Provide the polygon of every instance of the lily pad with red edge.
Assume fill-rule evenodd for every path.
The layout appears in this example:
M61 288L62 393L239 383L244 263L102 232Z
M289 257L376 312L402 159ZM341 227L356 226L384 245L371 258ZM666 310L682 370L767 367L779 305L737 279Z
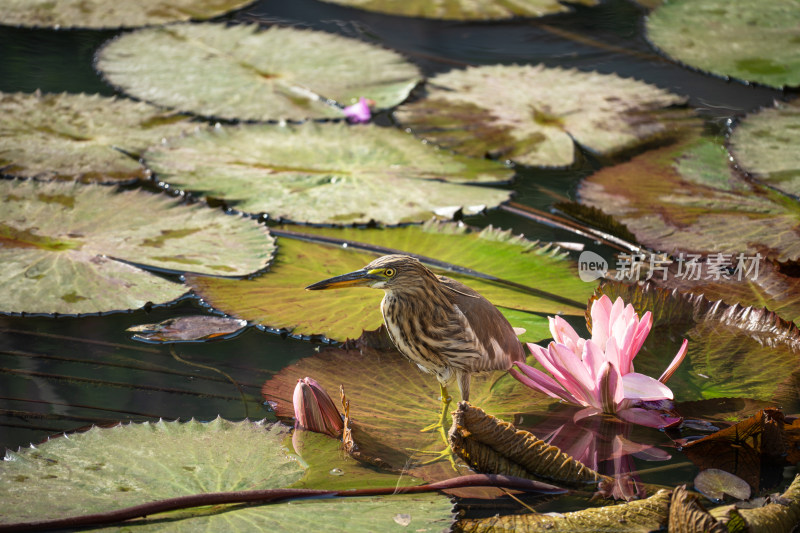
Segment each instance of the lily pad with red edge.
M266 213L272 218L303 222L337 224L379 222L390 224L427 221L435 214L443 218L452 218L455 213L472 214L494 207L509 199L511 193L505 189L471 186L477 183L498 183L510 180L514 172L500 163L459 156L424 144L412 136L397 129L366 125L356 127L341 123L306 123L300 124L243 125L236 127L212 127L153 147L143 156L147 166L172 187L202 193L238 210L251 213Z
M178 136L197 127L187 116L164 110L145 103L124 99L82 94L36 94L16 93L0 93L0 114L4 118L0 123L0 173L10 176L41 179L76 180L86 182L119 183L149 178L149 174L138 160L145 149L167 137Z
M366 42L320 31L273 26L264 30L257 25L228 25L220 23L173 24L125 33L108 43L98 52L97 67L108 81L133 96L160 105L204 116L234 120L266 121L271 120L301 120L311 118L345 118L341 108L328 102L332 100L343 106L353 104L363 97L373 100L378 109L393 107L403 101L421 78L419 70L397 53Z
M583 180L578 191L581 202L600 209L625 225L643 245L675 255L680 252L744 254L753 258L757 253L780 262L800 260L800 219L797 215L800 204L773 190L750 181L731 168L729 154L718 140L693 136L672 145L642 154L625 163L603 169Z
M762 109L743 118L737 125L730 137L729 144L731 152L740 167L760 181L796 198L800 197L800 155L796 149L798 136L800 132L800 100L796 99L788 103L776 102L775 107Z
M322 0L328 2L385 14L446 20L494 20L518 17L538 17L556 13L566 12L571 9L558 0L527 0L519 2L509 2L501 0L375 0ZM592 6L597 4L599 0L569 0L573 3Z
M796 388L800 367L800 333L795 325L762 308L755 307L729 306L721 302L712 302L699 295L692 295L658 288L651 285L629 285L617 282L607 282L598 288L597 295L606 294L613 300L619 297L632 304L638 313L651 312L653 316L653 326L639 354L634 361L636 372L658 377L671 360L684 338L688 339L688 351L684 361L667 383L678 402L706 399L734 397L776 402L790 414L800 410Z
M162 24L181 21L209 19L250 4L254 0L141 0L132 4L94 0L0 0L0 23L7 25L34 27L46 27L58 29L77 28L110 29Z
M320 244L281 237L279 250L269 272L251 280L232 280L191 275L186 277L187 284L210 305L229 315L274 328L286 328L296 335L321 335L341 341L359 337L363 330L373 330L381 324L380 303L383 292L366 288L324 291L304 291L306 286L326 278L360 269L377 257L392 250L423 255L436 260L492 275L517 285L504 284L446 270L442 264L434 271L457 279L475 289L504 312L514 326L525 328L524 341L538 341L549 336L547 314L580 315L593 289L593 284L581 282L573 265L558 249L490 228L478 232L456 224L430 223L421 227L412 226L387 229L323 228L285 226L277 232L290 230L307 234L309 239L337 239L336 243L349 242L347 247L337 244ZM377 250L371 254L364 251L364 247Z
M643 82L614 75L536 66L496 65L475 67L440 74L427 81L427 97L400 107L395 113L397 120L416 135L439 145L470 156L510 160L526 165L547 166L567 166L573 163L577 144L596 154L607 156L627 150L672 133L672 114L661 109L684 103L685 99Z

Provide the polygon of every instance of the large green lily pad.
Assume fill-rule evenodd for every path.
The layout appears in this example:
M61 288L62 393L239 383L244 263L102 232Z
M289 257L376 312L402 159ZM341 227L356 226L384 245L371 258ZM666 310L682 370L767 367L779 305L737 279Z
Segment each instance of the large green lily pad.
M714 139L693 137L664 148L650 151L625 163L600 170L583 181L579 189L580 201L615 217L632 231L639 242L649 247L678 255L677 251L725 253L755 257L756 253L782 262L800 259L800 203L770 189L748 181L730 167L729 155L723 146Z
M684 294L647 285L643 287L615 282L602 285L597 291L614 299L619 296L633 305L637 312L651 311L653 315L653 327L640 353L634 361L637 372L657 377L664 370L677 351L683 338L689 339L687 357L668 383L674 394L675 400L682 402L714 398L744 398L778 402L788 413L799 409L797 383L800 376L800 334L797 327L762 308L729 306L721 302L711 302L700 295Z
M729 141L732 154L741 168L763 182L795 197L800 197L800 154L797 149L797 142L800 135L800 99L789 103L778 103L775 107L763 109L744 118L733 132Z
M172 22L214 18L227 12L250 4L254 0L144 0L133 3L108 2L104 0L0 0L0 23L10 25L63 28L116 28L163 24Z
M269 424L246 421L235 423L218 418L211 422L164 422L122 425L106 429L93 428L87 432L50 440L42 445L8 453L0 466L0 493L6 505L0 523L58 518L86 513L108 511L159 499L210 492L285 488L298 483L310 469L283 445L289 429L279 424ZM195 531L200 530L251 531L257 529L304 531L352 531L371 527L383 530L403 529L393 518L399 514L410 514L411 526L447 528L453 519L449 497L437 494L376 498L351 498L295 501L290 503L255 506L218 506L212 509L192 509L154 516L124 524L128 529L139 531Z
M0 197L3 207L0 213L0 260L4 268L0 286L0 311L15 313L54 313L75 314L104 312L139 308L148 302L161 303L173 300L185 292L187 288L131 264L180 272L200 272L217 275L245 275L264 268L271 258L275 243L267 229L253 220L227 215L200 205L188 206L166 195L152 194L137 190L121 192L106 186L26 180L1 180Z
M673 58L692 67L722 76L728 76L773 87L800 86L800 49L797 28L800 23L800 0L762 0L755 2L748 0L672 0L657 7L647 18L647 36L654 45Z
M147 170L138 162L138 158L147 147L160 142L163 138L180 135L196 127L186 116L164 111L150 105L132 100L81 94L37 94L16 93L0 93L0 113L4 117L0 124L0 174L41 179L75 179L83 181L115 182L147 178Z
M273 27L262 31L257 25L227 26L223 24L203 23L199 24L181 24L141 30L123 35L107 44L99 53L97 65L109 82L144 100L206 116L230 119L264 120L344 117L341 109L326 102L329 98L343 105L349 105L362 97L372 99L378 108L392 107L402 102L420 79L419 71L397 53L360 41L318 31Z
M210 128L154 147L145 154L146 164L163 180L176 187L196 191L224 200L238 210L254 213L267 212L271 217L318 223L344 223L378 221L390 224L399 222L427 220L436 212L449 219L458 208L469 214L497 205L509 198L510 191L462 185L466 183L508 181L514 173L499 163L456 156L423 144L411 136L393 128L309 122L299 125L252 125Z
M376 12L403 16L453 20L492 20L516 17L538 17L550 14L569 11L569 8L557 0L525 0L510 2L499 0L460 0L456 1L444 0L322 0L329 2ZM598 0L574 0L573 3L578 3L591 6L598 4Z
M375 329L382 321L379 306L383 292L364 288L324 291L305 291L304 287L325 278L359 269L388 250L371 254L359 250L358 243L389 248L422 255L485 273L520 285L513 286L449 271L437 270L474 288L497 306L528 312L529 322L516 321L519 314L508 314L512 325L532 330L532 340L541 340L547 322L541 314L581 314L595 285L580 281L572 264L555 250L491 228L478 232L450 223L431 223L421 227L415 226L387 229L298 228L313 239L332 238L351 242L347 247L281 238L278 254L269 272L253 280L230 280L193 275L187 277L187 283L212 306L231 315L275 328L286 328L296 335L320 334L338 340L359 337L362 331Z
M533 66L514 66L494 65L455 70L433 77L427 82L427 98L403 106L394 113L397 119L419 136L467 155L512 160L525 165L552 166L567 166L575 160L575 142L589 150L604 156L631 148L667 133L669 129L656 110L683 103L685 99L646 83L609 74Z

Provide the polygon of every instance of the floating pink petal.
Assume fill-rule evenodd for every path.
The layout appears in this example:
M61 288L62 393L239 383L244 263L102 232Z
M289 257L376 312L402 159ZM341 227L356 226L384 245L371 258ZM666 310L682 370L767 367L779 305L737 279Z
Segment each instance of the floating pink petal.
M348 122L356 124L361 123L368 123L371 119L371 114L370 103L372 101L360 96L358 103L346 107L342 110Z

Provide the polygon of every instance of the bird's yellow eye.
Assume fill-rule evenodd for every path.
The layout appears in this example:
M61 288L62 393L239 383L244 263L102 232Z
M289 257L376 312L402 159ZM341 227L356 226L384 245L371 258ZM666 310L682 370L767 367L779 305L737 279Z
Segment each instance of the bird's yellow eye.
M384 270L384 275L387 277L393 277L395 274L396 273L394 269L392 268L388 268Z

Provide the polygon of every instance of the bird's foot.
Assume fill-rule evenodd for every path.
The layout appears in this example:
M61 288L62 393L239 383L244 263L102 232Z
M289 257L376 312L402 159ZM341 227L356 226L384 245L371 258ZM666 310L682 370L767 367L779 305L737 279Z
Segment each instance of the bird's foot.
M458 469L455 461L456 455L453 451L451 446L448 444L445 449L440 451L426 450L408 449L408 450L420 455L431 455L434 457L418 464L424 466L432 464L442 460L447 459L454 471L458 471Z

